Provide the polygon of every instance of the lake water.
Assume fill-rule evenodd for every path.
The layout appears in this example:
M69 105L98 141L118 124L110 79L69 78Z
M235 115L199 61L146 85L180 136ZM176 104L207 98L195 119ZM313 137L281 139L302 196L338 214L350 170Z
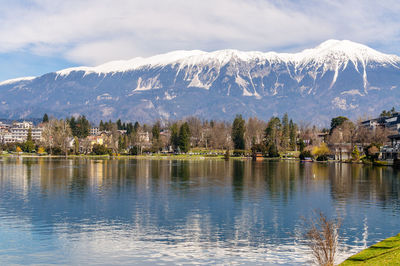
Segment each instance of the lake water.
M310 265L311 256L302 236L304 232L303 217L308 218L314 210L320 210L330 217L341 217L342 221L340 232L340 260L380 240L400 232L400 172L391 168L344 164L331 164L265 161L261 162L204 160L198 161L144 160L123 159L115 160L25 158L1 158L0 163L0 264L68 264L81 265L92 264L101 265L138 264L142 265L165 264L260 264Z

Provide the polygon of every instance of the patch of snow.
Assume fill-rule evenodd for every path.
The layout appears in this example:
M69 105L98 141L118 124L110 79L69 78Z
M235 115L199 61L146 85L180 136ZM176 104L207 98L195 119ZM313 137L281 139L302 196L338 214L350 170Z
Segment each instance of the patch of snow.
M310 71L309 70L308 75L313 78L314 82L316 80L317 76L317 72L315 71Z
M15 83L22 81L30 81L36 78L37 77L21 77L23 78L19 78L11 79L0 82L0 86L5 85L7 85Z
M158 109L158 114L166 120L169 120L170 116L171 115L167 112L161 109L159 111Z
M358 105L351 104L347 104L347 103L346 99L343 99L339 97L335 97L332 101L332 103L335 107L345 111L348 110L354 109L358 107Z
M136 91L145 91L153 89L157 89L162 88L158 79L159 75L155 76L157 77L146 79L148 80L143 80L140 76L137 82L137 87L133 90Z
M23 118L29 117L27 116L30 116L31 112L32 111L28 110L24 112L20 115L21 120Z
M278 94L278 89L279 87L283 87L284 84L280 83L277 81L276 81L274 85L274 88L271 90L273 90L273 94L272 95L274 96Z
M357 95L364 96L359 90L353 89L354 90L350 90L341 92L342 95L348 94L351 95Z
M338 97L336 97L332 100L332 104L336 107L343 110L347 110L347 103L345 99L342 99Z
M144 103L143 108L147 109L151 109L155 108L155 107L152 101L144 99L141 101Z
M243 89L243 94L241 95L246 96L254 96L256 95L248 91L246 87L250 84L249 83L239 75L237 75L235 79L235 81L239 86L240 87Z
M333 87L336 82L338 75L339 67L337 62L336 65L334 72L334 76L329 88L330 89Z
M301 93L302 93L309 88L303 85L299 88Z
M212 84L203 84L200 80L198 75L200 74L198 73L196 74L195 74L193 78L189 84L188 87L194 87L203 88L207 90L209 90L209 89L211 85Z
M99 95L95 98L99 101L102 100L111 100L113 99L111 95L107 93L103 93L105 94Z
M165 94L163 95L165 95L164 99L167 100L171 100L177 97L175 96L177 95L171 95L167 92L165 92Z
M110 107L103 107L102 109L101 107L102 116L107 116L111 115L114 111L114 108Z

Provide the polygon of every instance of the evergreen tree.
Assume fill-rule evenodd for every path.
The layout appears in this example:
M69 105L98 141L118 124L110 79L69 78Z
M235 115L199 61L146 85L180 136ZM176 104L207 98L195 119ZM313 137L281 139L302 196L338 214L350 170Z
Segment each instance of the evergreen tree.
M282 119L282 134L281 145L283 149L284 150L288 150L289 146L290 138L290 128L288 115L289 114L285 113Z
M119 135L118 140L118 151L121 152L124 148L125 144L124 146L124 140L122 135Z
M47 113L45 113L42 120L43 123L47 123L49 121L49 117L48 117Z
M352 152L352 157L354 161L358 161L360 157L360 153L357 146L354 146L354 148Z
M277 148L275 144L273 142L268 148L268 156L271 157L279 157L279 153Z
M116 123L117 124L117 128L118 130L122 130L123 129L121 120L119 118Z
M32 129L30 128L29 127L27 137L27 141L32 141Z
M102 120L101 119L99 126L99 130L102 131L104 130L104 124Z
M75 154L79 154L79 140L77 136L75 136L74 139L74 152Z
M293 123L292 118L289 123L290 131L289 136L290 134L290 146L291 150L297 150L297 144L296 146L297 140L297 131L298 129L297 124Z
M264 140L264 144L266 147L268 151L272 145L275 145L274 149L278 150L278 144L280 143L281 127L281 123L279 118L277 117L272 117L267 124L267 126L265 130Z
M158 122L154 124L152 128L152 130L153 140L158 141L160 137L160 123Z
M237 115L232 125L232 138L234 145L234 149L244 150L245 148L245 141L244 137L245 131L245 122L241 115Z
M384 110L381 112L380 117L389 117L393 116L396 112L395 107L392 107L392 109L388 111Z
M158 152L161 150L162 146L161 140L160 137L160 124L161 123L157 122L153 125L152 129L152 133L153 137L152 142L152 151L154 152Z
M186 122L182 124L179 131L179 147L182 152L186 153L189 151L190 147L190 131L189 126L187 122Z
M91 126L89 121L88 121L84 115L78 117L78 123L79 131L78 138L85 138L90 135L89 134Z
M134 131L137 132L138 132L139 128L140 130L140 126L139 122L136 121L134 125Z
M25 151L29 153L33 152L35 147L35 145L32 139L32 131L30 127L28 130L28 132L27 139L24 146L25 146Z
M71 129L72 134L75 138L75 136L79 138L84 138L88 136L90 131L90 123L86 118L85 116L79 116L76 120L74 116L67 120Z
M339 117L332 118L331 123L331 128L330 130L332 134L333 129L334 129L339 126L343 124L344 122L350 120L346 117L342 116L337 116Z
M305 147L306 147L306 145L303 140L304 139L300 139L299 142L299 146L300 152L303 152Z
M126 125L127 135L130 135L134 130L133 124L131 123L129 123Z
M66 120L68 123L71 130L73 136L76 136L78 133L77 124L75 119L76 118L72 116L71 118L67 118Z
M175 124L172 124L171 129L170 127L171 133L170 142L172 146L172 147L175 151L178 147L179 145L179 131L177 123L173 123Z

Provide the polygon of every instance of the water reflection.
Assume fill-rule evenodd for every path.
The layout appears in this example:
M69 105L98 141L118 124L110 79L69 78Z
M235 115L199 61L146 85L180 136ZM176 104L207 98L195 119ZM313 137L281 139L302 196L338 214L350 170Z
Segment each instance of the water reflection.
M309 263L309 255L301 240L301 217L310 215L313 209L319 209L330 215L343 217L342 240L345 249L341 251L343 257L361 247L397 233L400 216L399 202L400 176L399 172L391 168L344 164L327 164L271 161L257 162L233 160L229 161L112 160L25 158L3 158L0 162L0 262L7 264L24 262L20 254L28 261L35 258L36 263L47 263L55 261L68 264L81 263L128 263L134 261L138 263L231 263ZM17 244L10 249L8 243L11 239ZM41 259L39 254L47 254Z

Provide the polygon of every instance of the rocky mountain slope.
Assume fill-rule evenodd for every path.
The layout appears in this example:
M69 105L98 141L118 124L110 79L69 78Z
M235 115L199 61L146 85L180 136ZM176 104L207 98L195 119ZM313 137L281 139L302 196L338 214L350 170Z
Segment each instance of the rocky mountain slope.
M7 118L41 117L45 112L58 117L63 117L76 114L83 114L95 121L120 118L129 121L149 122L158 119L171 120L193 115L203 118L231 120L236 114L242 114L246 117L253 116L266 119L273 115L281 115L285 112L298 121L302 120L320 124L327 124L332 116L346 115L354 118L358 116L375 115L381 110L399 105L400 100L400 60L398 56L384 54L363 45L348 41L329 40L312 49L308 49L298 53L279 53L243 52L235 50L223 50L214 52L192 51L177 51L148 58L136 58L125 61L116 61L95 67L80 67L67 69L37 77L31 77L5 81L0 83L0 117Z

